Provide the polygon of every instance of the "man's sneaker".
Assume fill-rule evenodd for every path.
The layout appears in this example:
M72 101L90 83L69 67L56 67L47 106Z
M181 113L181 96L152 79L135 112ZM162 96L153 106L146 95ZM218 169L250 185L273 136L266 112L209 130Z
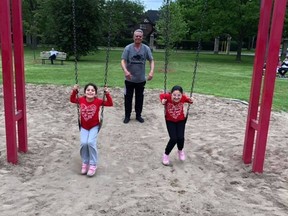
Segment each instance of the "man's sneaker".
M82 175L87 174L88 170L88 164L82 163L81 174L84 174Z
M137 116L136 119L138 121L141 123L144 123L144 119L140 116Z
M179 160L184 161L185 159L185 154L183 150L179 151L181 150L178 150L178 156Z
M130 117L125 117L123 123L125 124L129 123L130 119Z
M90 165L89 169L87 173L87 177L88 176L92 177L96 172L97 166L95 165L96 166Z
M169 165L169 155L166 155L164 152L162 159L163 166L164 165Z

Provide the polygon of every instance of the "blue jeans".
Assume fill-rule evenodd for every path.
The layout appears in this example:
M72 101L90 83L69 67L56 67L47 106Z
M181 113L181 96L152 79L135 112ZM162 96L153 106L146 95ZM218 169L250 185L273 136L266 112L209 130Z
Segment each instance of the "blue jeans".
M82 163L88 164L91 165L96 165L98 161L98 154L97 145L98 131L99 125L98 125L88 130L87 130L81 127L80 136L80 154L82 159Z

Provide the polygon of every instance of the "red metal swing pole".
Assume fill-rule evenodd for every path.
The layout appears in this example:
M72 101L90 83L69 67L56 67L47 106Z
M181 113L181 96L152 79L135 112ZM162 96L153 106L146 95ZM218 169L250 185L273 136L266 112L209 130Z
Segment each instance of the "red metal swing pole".
M7 161L15 164L18 162L17 149L17 139L16 128L18 125L18 151L27 152L27 123L26 114L25 91L24 61L23 40L22 17L22 4L21 0L12 0L12 12L10 6L11 0L0 0L0 35L2 59L3 88L4 96L4 102L6 133ZM14 62L15 76L14 78L13 63L13 55L14 53ZM11 11L13 19L12 26L11 28ZM14 49L13 53L12 36L13 37ZM15 110L15 95L17 104ZM16 85L14 89L14 81ZM11 30L11 29L13 29L13 34ZM16 96L15 93L15 88L16 90Z
M279 53L280 47L285 16L287 0L274 0L273 15L270 30L270 35L268 50L266 69L263 86L262 95L261 106L259 116L259 128L256 139L255 146L254 155L254 159L252 169L255 173L256 172L262 173L263 171L266 147L268 134L270 118L274 92L275 87L276 71L277 66L279 57Z
M252 171L262 173L263 171L264 161L267 141L270 118L275 84L276 72L276 68L278 63L278 59L286 8L287 0L279 0L275 1L271 0L262 0L256 49L253 75L252 79L250 99L246 128L243 152L243 156L242 156L244 163L251 163L252 159L252 153L256 130L257 134L255 143L254 158ZM261 103L259 104L260 95L262 80L262 72L265 60L266 50L267 52L266 70L264 76L264 82L262 92ZM271 20L272 6L273 4L273 11L272 22ZM259 118L257 115L259 109ZM270 20L272 25L270 27Z
M254 64L253 76L252 77L250 95L250 101L248 110L248 114L246 126L246 130L244 143L243 154L242 158L244 163L247 164L251 163L252 159L253 148L254 142L255 133L257 129L258 124L257 123L257 118L258 110L260 95L262 80L262 75L266 52L266 46L268 42L268 38L272 6L273 0L262 0L260 11L260 17L259 21L257 39L255 55Z
M16 164L18 159L17 156L16 133L15 109L14 90L14 83L13 70L12 63L13 65L12 54L11 27L10 22L10 0L0 0L0 27L1 25L0 32L1 42L2 64L3 83L4 103L5 115L6 135L7 157L7 161Z
M16 91L17 113L16 113L18 124L17 123L18 129L18 150L22 152L27 152L28 149L27 144L27 125L26 110L25 85L24 62L23 36L22 19L22 0L12 0L12 12L13 22L12 22L14 49L14 61L15 75Z

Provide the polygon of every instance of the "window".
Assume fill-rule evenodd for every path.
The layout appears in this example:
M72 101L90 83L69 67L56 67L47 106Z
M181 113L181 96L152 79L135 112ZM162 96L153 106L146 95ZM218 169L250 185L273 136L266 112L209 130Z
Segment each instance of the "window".
M140 29L146 29L146 24L140 24Z

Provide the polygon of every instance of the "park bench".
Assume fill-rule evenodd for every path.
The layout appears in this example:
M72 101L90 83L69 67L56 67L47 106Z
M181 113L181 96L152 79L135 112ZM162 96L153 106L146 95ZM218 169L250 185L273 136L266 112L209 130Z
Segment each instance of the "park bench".
M45 61L48 60L50 61L49 56L50 58L50 51L41 51L40 53L40 57L42 61L42 64L45 64ZM65 61L67 57L67 54L64 52L58 52L58 55L57 55L55 60L53 61L61 61L61 65L63 65L63 61Z

